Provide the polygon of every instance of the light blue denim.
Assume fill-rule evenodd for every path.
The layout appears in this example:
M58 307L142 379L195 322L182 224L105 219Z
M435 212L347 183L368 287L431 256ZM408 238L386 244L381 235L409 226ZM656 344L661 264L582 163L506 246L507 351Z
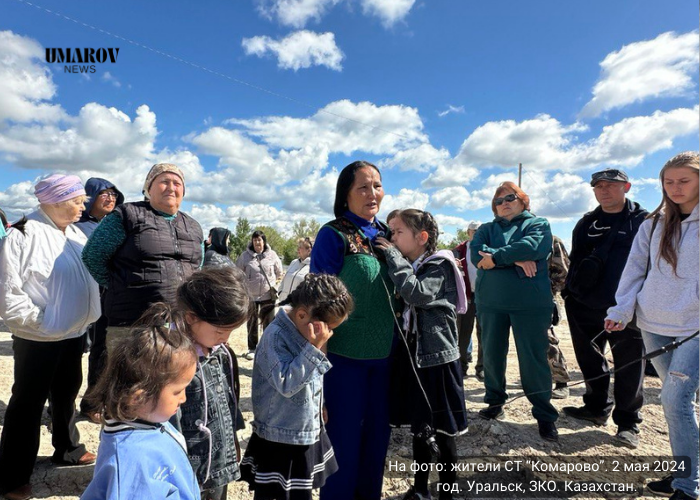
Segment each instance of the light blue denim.
M661 401L669 430L669 435L672 452L675 457L688 456L691 461L690 477L685 478L675 477L671 486L697 499L699 491L699 480L698 461L700 450L700 440L698 422L696 414L696 394L699 384L700 339L695 337L674 350L656 357L651 360L662 381ZM680 341L687 337L669 337L642 330L642 335L647 352L652 352L673 341Z

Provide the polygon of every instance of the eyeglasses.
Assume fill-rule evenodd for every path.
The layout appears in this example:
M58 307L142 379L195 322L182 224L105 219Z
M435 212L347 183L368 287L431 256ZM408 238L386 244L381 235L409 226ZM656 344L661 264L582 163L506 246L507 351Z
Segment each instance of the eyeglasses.
M98 195L99 197L104 199L108 198L112 198L116 199L118 197L118 193L110 191L106 191L104 192L103 192Z
M507 196L495 198L494 203L497 207L501 205L505 202L512 202L519 198L516 194L508 194Z

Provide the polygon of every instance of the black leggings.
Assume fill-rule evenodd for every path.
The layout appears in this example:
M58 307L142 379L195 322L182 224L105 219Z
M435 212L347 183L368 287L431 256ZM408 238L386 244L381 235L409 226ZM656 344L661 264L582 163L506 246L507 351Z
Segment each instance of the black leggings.
M440 451L440 456L439 461L443 466L442 470L439 474L439 479L441 483L445 483L451 485L456 482L457 475L455 470L452 465L457 463L457 450L455 437L440 433L437 433L435 437L436 442ZM436 457L433 456L432 451L425 439L420 439L414 436L413 441L413 450L414 460L419 464L428 464L436 461ZM417 492L424 493L428 491L429 471L423 471L421 470L415 473L414 480L414 487ZM439 491L439 500L452 500L452 493L449 491Z

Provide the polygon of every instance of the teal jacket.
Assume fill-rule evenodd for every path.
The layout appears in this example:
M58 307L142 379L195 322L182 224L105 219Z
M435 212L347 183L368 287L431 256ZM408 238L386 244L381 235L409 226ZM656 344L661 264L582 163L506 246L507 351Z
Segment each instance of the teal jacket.
M475 290L475 294L477 307L510 311L517 311L553 307L553 301L548 273L547 259L552 250L552 236L549 223L546 219L535 216L528 211L524 211L510 221L497 216L493 222L483 224L477 231L470 245L470 257L475 266L482 259L478 251L491 253L496 267L489 270L478 269ZM520 267L514 264L520 261L536 261L538 271L534 277L528 278Z

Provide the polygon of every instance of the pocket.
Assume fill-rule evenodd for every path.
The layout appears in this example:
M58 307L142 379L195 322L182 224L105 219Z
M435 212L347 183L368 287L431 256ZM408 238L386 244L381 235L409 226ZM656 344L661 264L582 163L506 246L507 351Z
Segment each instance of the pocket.
M127 273L126 278L126 282L127 286L137 286L163 282L162 281L162 274L161 267L162 263L158 262L156 267L148 268L138 271L132 271Z

